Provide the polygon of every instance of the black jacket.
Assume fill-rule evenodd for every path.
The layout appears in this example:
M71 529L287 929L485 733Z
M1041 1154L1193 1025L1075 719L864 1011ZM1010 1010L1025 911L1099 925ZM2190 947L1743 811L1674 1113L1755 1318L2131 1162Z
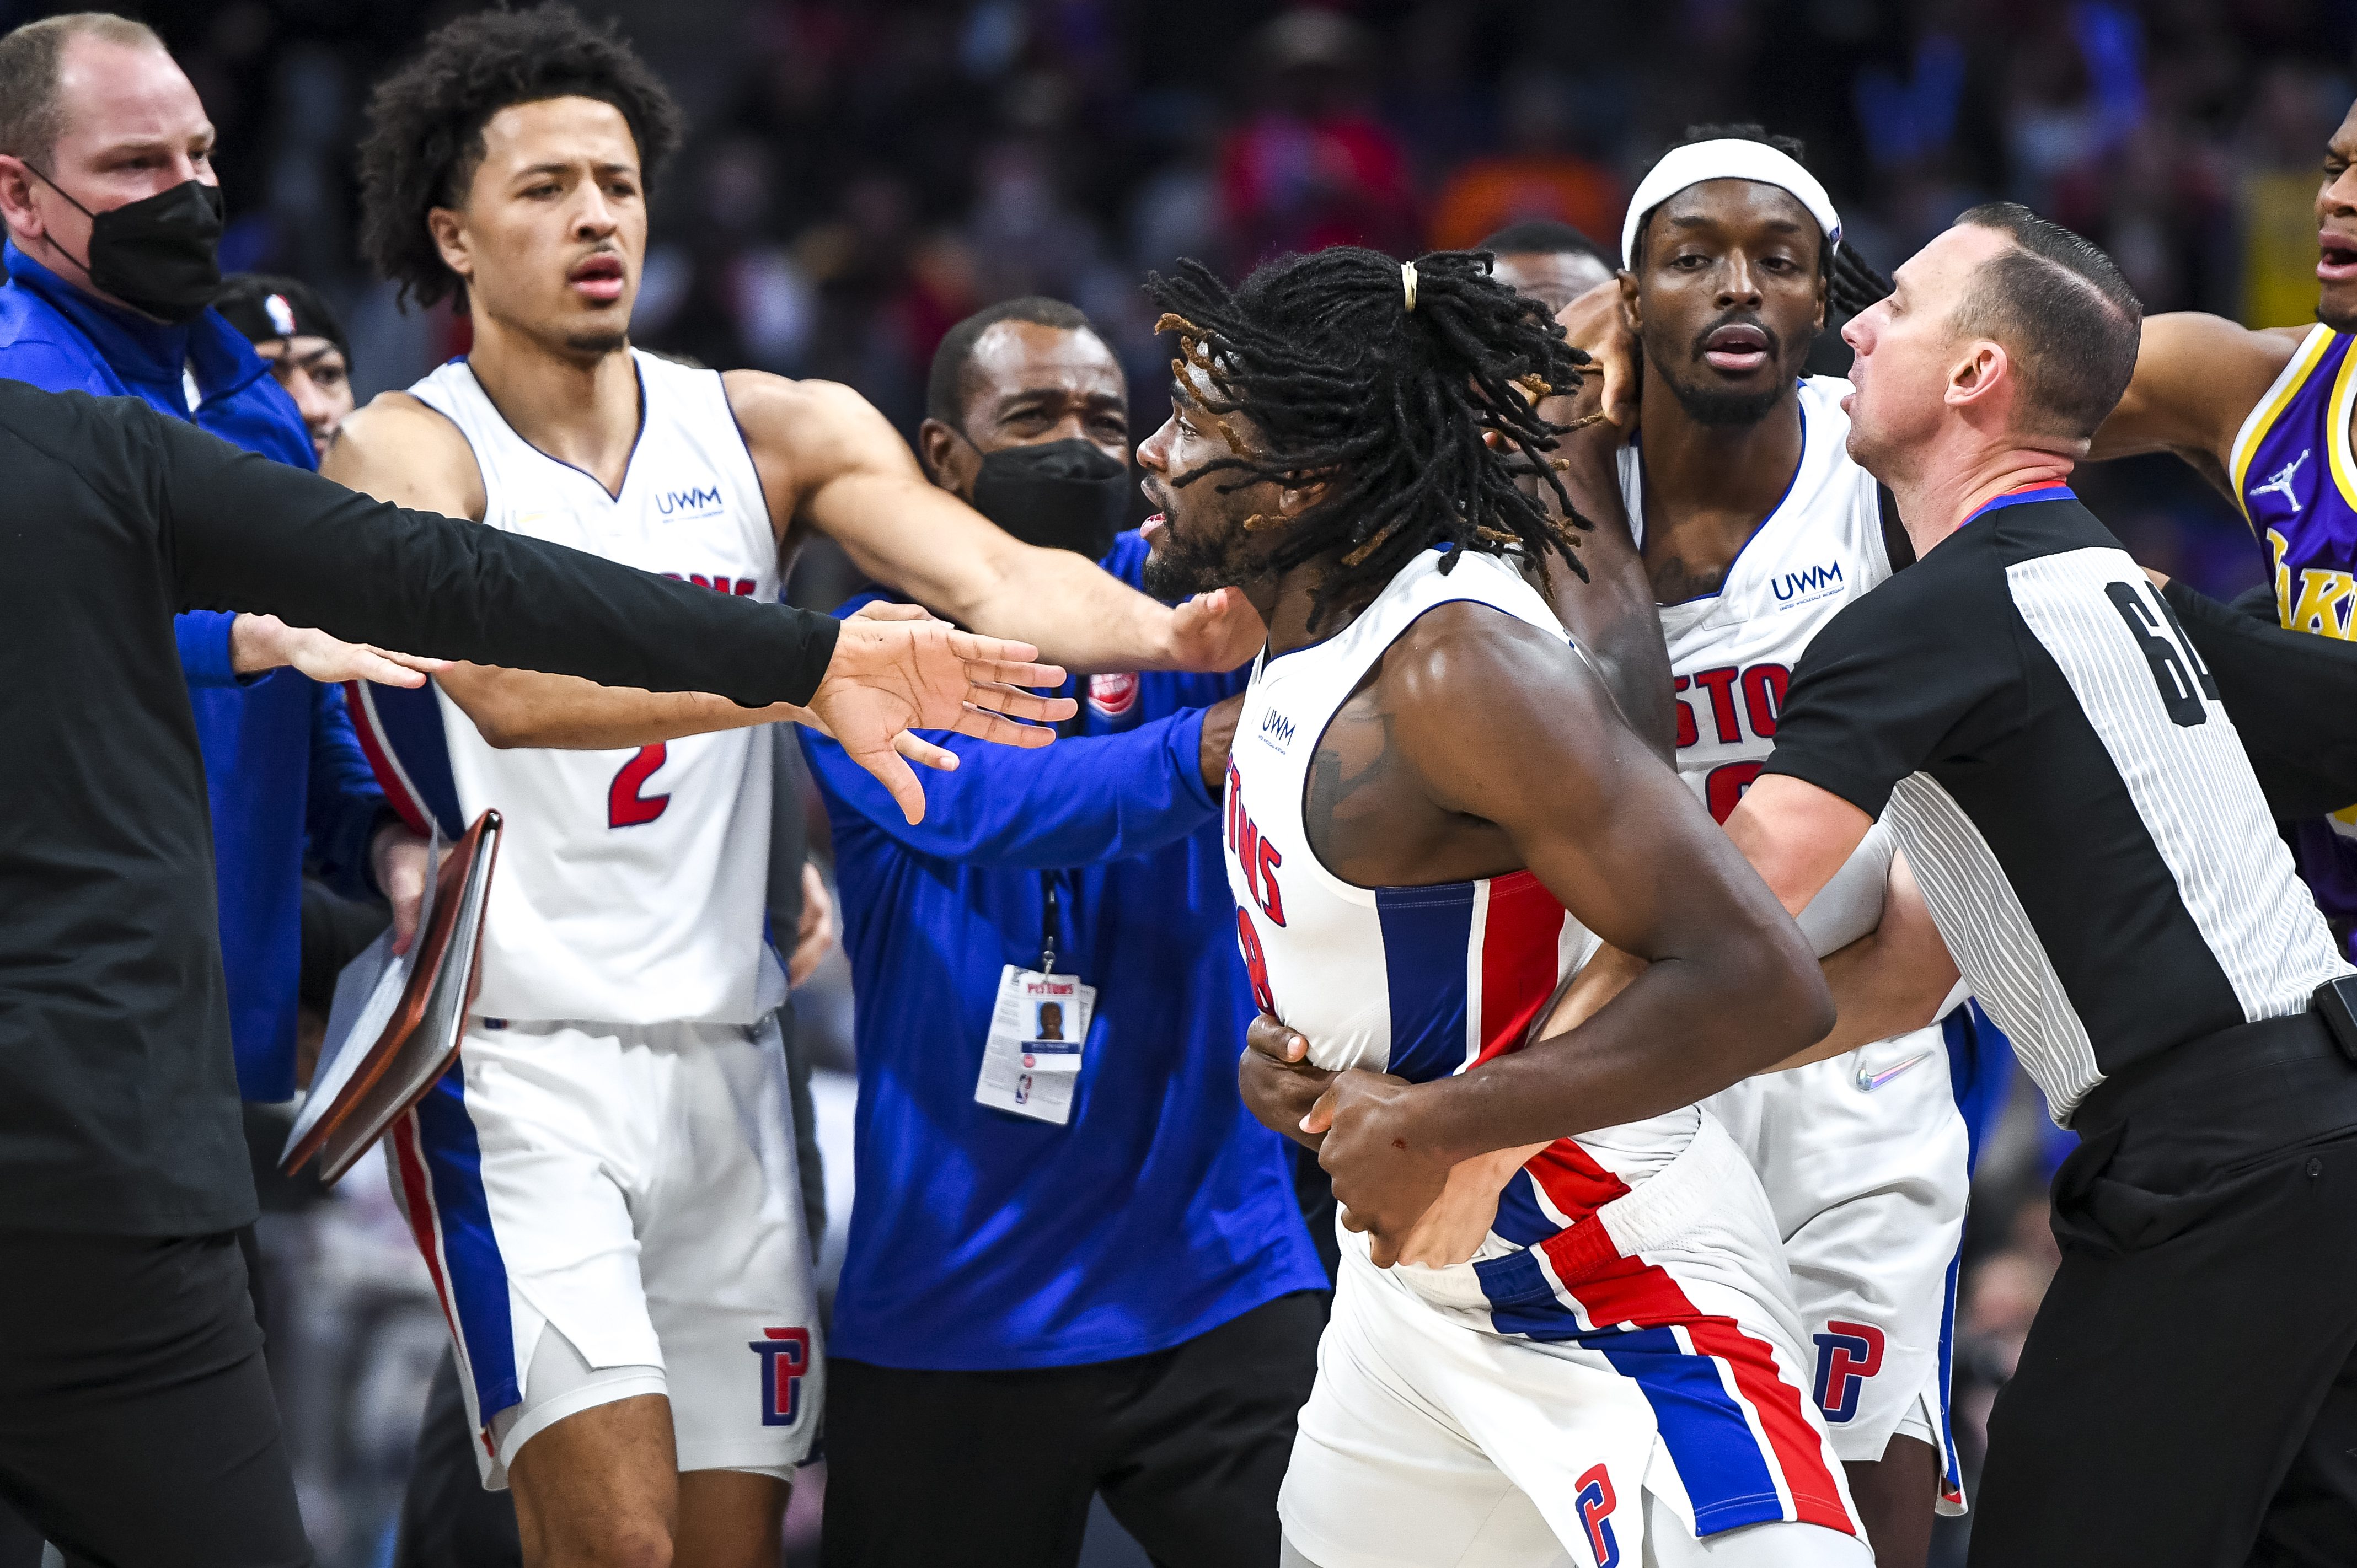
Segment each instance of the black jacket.
M808 701L834 650L832 618L722 595L489 528L374 502L307 472L242 452L133 400L51 393L0 380L0 1229L173 1235L232 1229L255 1216L225 1009L203 768L172 633L175 612L200 608L272 613L352 641L661 691L707 691L749 704Z

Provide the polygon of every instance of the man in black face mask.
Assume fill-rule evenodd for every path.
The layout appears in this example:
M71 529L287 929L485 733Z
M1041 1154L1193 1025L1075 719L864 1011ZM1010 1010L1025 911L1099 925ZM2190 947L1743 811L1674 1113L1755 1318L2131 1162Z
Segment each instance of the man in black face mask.
M133 397L251 452L308 469L317 464L305 417L242 335L209 305L221 285L216 257L223 209L210 157L215 132L192 85L149 28L122 17L87 12L28 24L0 38L0 221L7 231L0 299L0 375L51 391ZM371 775L335 682L390 676L395 668L376 654L269 617L199 610L177 616L174 628L206 766L221 897L220 923L241 1090L250 1102L285 1101L295 1093L300 877L307 851L347 897L390 898L398 926L413 921L425 869L425 843L394 817Z
M830 742L805 746L832 818L846 948L855 972L859 1097L854 1213L829 1347L827 1565L1075 1563L1093 1497L1171 1568L1275 1563L1276 1495L1313 1370L1327 1279L1295 1204L1288 1147L1245 1115L1235 1085L1232 1041L1254 1012L1222 866L1220 803L1243 674L1146 673L1089 677L1056 768L1013 768L947 736L963 762L912 828ZM1131 500L1125 388L1117 361L1078 309L1032 297L996 305L951 329L935 358L920 451L931 478L1028 543L1079 552L1135 585L1148 552L1125 523ZM1049 1004L1060 1010L1056 1039L1031 1025Z
M936 352L928 382L928 416L919 430L918 450L929 477L1027 543L1071 550L1097 561L1111 551L1136 495L1129 467L1126 390L1121 367L1078 308L1060 301L1029 295L990 306L952 326Z

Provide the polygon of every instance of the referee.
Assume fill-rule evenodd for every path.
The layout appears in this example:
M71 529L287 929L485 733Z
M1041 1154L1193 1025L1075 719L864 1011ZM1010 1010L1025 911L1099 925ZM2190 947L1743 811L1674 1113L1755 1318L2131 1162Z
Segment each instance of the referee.
M2357 1563L2357 1071L2310 999L2352 972L2293 869L2214 681L2162 596L2064 482L2130 379L2142 308L2100 250L2011 203L1976 208L1898 272L1895 293L1844 329L1857 353L1850 452L1895 492L1920 562L1833 619L1794 671L1766 771L1726 825L1790 909L1805 905L1878 817L1891 823L1949 953L2082 1144L2057 1175L2053 1207L2064 1260L1993 1417L1970 1561L1992 1568Z
M835 621L676 583L525 537L371 501L308 473L243 452L131 400L49 393L0 380L0 621L8 653L0 698L0 1496L76 1563L248 1568L309 1562L234 1232L256 1217L224 1003L202 759L173 639L177 610L243 608L360 640L654 690L714 693L742 705L805 704L840 740L916 789L893 750L908 725L943 725L1045 744L973 704L1056 719L1072 707L970 682L1057 684L1062 671L997 660L1029 650L916 620Z

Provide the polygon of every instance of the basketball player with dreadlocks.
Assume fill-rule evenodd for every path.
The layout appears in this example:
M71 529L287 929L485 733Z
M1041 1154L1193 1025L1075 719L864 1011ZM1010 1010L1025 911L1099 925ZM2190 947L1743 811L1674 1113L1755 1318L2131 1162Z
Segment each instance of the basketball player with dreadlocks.
M1696 127L1642 179L1628 210L1619 284L1566 316L1576 341L1596 340L1587 316L1620 338L1602 357L1637 362L1637 438L1618 454L1622 496L1655 589L1679 703L1677 768L1717 820L1724 822L1768 757L1789 675L1817 629L1914 557L1883 490L1847 454L1846 381L1802 373L1834 295L1886 292L1841 242L1841 220L1793 141L1746 126ZM1935 1025L1801 1068L1749 1079L1706 1101L1753 1161L1776 1214L1815 1372L1813 1387L1882 1568L1925 1562L1935 1508L1962 1511L1961 1478L1946 1424L1949 1285L1967 1197L1967 1133L1954 1100L1943 1029Z
M674 1560L716 1568L777 1563L787 1486L818 1428L823 1369L773 1013L785 983L762 938L772 747L748 727L770 717L712 697L613 690L546 675L458 665L413 701L365 689L355 707L388 790L421 830L500 808L507 824L481 945L481 988L457 1066L389 1139L398 1194L444 1300L487 1487L511 1482L526 1563ZM645 255L648 176L680 140L680 113L651 70L611 34L554 5L458 17L376 91L362 155L364 239L380 272L426 305L455 298L473 328L469 353L348 418L326 472L360 490L607 555L738 596L774 598L802 531L826 532L873 575L969 627L1032 627L1084 668L1233 667L1258 643L1260 628L1235 596L1170 611L1071 553L1027 547L924 478L908 447L874 409L845 387L694 369L631 349L628 331Z
M1812 952L1674 775L1634 737L1534 582L1550 555L1569 565L1579 516L1551 454L1566 427L1540 418L1532 400L1577 386L1578 360L1543 309L1490 279L1480 257L1444 252L1405 266L1368 251L1337 249L1265 265L1233 291L1195 263L1148 285L1179 345L1170 419L1138 453L1155 502L1149 585L1167 594L1239 585L1271 628L1232 748L1226 832L1240 940L1259 1001L1308 1036L1318 1067L1343 1069L1323 1106L1326 1163L1359 1144L1407 1148L1444 1167L1469 1159L1496 1213L1474 1262L1420 1267L1418 1241L1346 1232L1342 1277L1280 1503L1286 1563L1336 1568L1415 1563L1867 1564L1837 1464L1811 1401L1772 1215L1738 1149L1692 1101L1821 1036L1833 1016ZM1656 962L1572 1034L1519 1048L1591 933ZM1534 1097L1529 1066L1563 1052L1641 1067L1617 1100ZM1603 449L1588 452L1587 510L1611 507ZM1553 509L1515 487L1537 467Z

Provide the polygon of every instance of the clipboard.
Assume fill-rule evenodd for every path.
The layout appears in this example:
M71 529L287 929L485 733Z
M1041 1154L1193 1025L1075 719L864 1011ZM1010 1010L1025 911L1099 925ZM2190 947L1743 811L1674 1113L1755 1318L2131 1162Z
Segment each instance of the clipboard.
M483 918L503 823L498 811L488 810L447 850L437 843L416 940L409 955L392 956L389 932L340 976L331 1022L350 1018L340 1035L333 1026L309 1095L281 1155L280 1167L290 1175L317 1156L322 1183L333 1184L357 1161L395 1119L414 1106L455 1062L471 1002L479 989L479 960Z

